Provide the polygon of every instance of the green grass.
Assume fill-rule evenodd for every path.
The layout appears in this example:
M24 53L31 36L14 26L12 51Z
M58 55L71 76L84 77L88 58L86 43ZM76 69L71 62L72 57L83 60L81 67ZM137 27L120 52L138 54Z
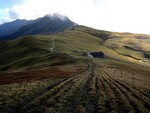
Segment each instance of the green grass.
M102 51L107 57L127 62L131 62L144 65L148 65L148 63L140 63L138 59L145 59L144 55L143 57L143 52L147 53L149 50L150 46L149 41L150 43L150 38L144 38L142 39L136 36L141 36L141 35L125 33L120 33L105 31L97 30L90 28L82 26L75 28L72 30L65 31L65 32L54 35L41 35L27 36L13 40L0 42L0 71L7 70L15 69L19 68L24 70L30 67L33 67L40 64L47 63L47 64L52 63L56 60L61 59L72 57L75 58L84 58L83 54L87 52L96 51ZM49 49L53 46L53 41L54 39L54 43L55 47L53 52Z
M83 113L89 109L93 104L93 113L97 108L97 112L116 112L122 110L121 112L134 111L139 112L134 109L143 106L145 112L149 105L149 87L148 83L150 71L148 65L149 62L141 63L138 59L146 59L142 52L149 53L149 42L150 38L141 35L125 33L120 33L97 30L90 28L81 26L55 35L41 35L27 36L13 40L5 41L0 42L0 71L12 72L22 71L25 73L21 74L17 73L13 75L1 72L2 82L10 82L10 84L0 85L0 106L1 112L7 113L13 111L24 113L28 112L29 113L37 112L44 113L58 113L62 112L64 113L69 112ZM97 58L89 58L83 54L92 51L102 51L107 57L103 59ZM50 74L59 75L59 71L65 74L71 72L70 77L57 79L51 78L44 79L44 75ZM40 80L34 80L32 74L36 75L36 77L41 76ZM134 85L131 76L134 75L135 83ZM15 79L19 83L13 83ZM32 78L28 81L24 81L29 79L30 76ZM134 89L135 85L139 89ZM124 84L127 82L133 84ZM121 74L123 71L123 78ZM135 107L132 108L133 103ZM54 46L53 50L50 49ZM37 74L33 72L39 72ZM127 90L128 87L130 91ZM148 95L147 97L143 95Z
M143 57L144 57L142 52L131 50L123 48L116 48L113 50L119 54L132 57L138 60L139 59L143 59Z

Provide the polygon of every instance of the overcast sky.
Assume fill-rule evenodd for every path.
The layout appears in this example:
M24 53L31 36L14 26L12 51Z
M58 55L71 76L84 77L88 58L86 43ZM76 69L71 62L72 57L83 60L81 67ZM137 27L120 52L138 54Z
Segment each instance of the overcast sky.
M0 24L17 19L35 19L39 17L43 16L49 13L59 13L67 16L73 21L77 23L99 29L104 30L123 32L143 33L150 34L150 0L0 0Z

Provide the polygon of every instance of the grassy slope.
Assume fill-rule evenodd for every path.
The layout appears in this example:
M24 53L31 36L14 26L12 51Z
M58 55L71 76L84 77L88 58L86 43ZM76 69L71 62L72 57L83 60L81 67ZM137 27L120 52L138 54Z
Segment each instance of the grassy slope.
M35 66L41 65L45 66L55 62L55 58L57 60L59 59L68 58L68 56L62 53L54 52L52 53L50 50L51 45L52 41L48 36L27 36L27 37L5 42L6 43L2 45L0 49L1 52L0 57L1 70L14 69L18 68L22 69L29 68ZM1 43L3 43L2 41Z
M115 59L123 61L138 63L141 63L137 60L140 59L147 59L143 57L143 52L149 52L150 45L149 44L150 38L144 37L144 40L142 40L142 36L133 34L123 33L119 33L104 31L97 30L90 28L84 27L83 25L72 30L69 30L65 32L59 34L53 35L43 35L27 36L23 38L19 38L15 40L7 41L0 42L0 70L10 70L18 68L22 70L26 69L30 69L32 67L46 67L53 63L55 63L55 61L66 59L66 62L73 58L81 58L83 57L83 53L93 51L103 51L106 56ZM53 38L55 42L54 41L55 46L54 51L49 50L53 45Z
M113 33L105 31L99 31L81 26L78 28L55 35L43 36L45 35L29 36L9 41L0 42L0 70L16 70L28 70L26 71L15 73L0 73L0 111L4 113L16 112L19 113L31 113L35 112L46 113L57 111L67 113L69 109L74 112L81 112L86 110L89 112L87 108L91 107L99 112L120 112L141 112L146 113L147 108L149 108L149 75L150 71L149 67L136 64L137 63L141 63L136 59L145 59L143 55L142 51L149 51L149 48L144 49L144 45L140 48L141 44L128 44L125 39L129 37L134 39L134 36L130 37L129 34ZM92 51L103 51L108 58L102 59L97 58L91 59L83 56L83 53ZM125 43L130 48L124 47ZM27 69L37 69L38 68L39 70L29 70ZM141 49L135 51L136 47ZM58 79L60 76L65 78ZM123 71L123 77L120 76ZM134 75L134 79L130 77ZM57 80L53 78L57 76ZM50 49L54 46L53 50Z
M109 52L107 51L103 50L107 55L108 56L113 57L113 58L127 61L137 63L139 64L139 59L145 59L149 61L149 58L145 58L144 54L150 54L150 36L148 35L139 34L123 33L112 32L106 31L96 30L91 28L87 28L87 27L82 26L78 28L77 29L77 30L85 32L93 36L99 37L102 41L101 46L102 46L110 50ZM149 62L148 62L143 65L149 65ZM113 53L112 51L113 49ZM106 53L108 52L108 54Z

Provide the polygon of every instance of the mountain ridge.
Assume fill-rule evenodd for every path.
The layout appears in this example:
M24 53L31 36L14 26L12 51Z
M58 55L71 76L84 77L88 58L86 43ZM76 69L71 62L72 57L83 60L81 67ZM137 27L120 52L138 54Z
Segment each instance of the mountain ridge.
M48 14L43 17L41 17L35 20L16 20L12 22L7 23L0 25L0 32L1 30L0 40L8 40L17 38L28 35L43 34L53 34L65 31L65 30L75 27L73 26L77 26L77 24L73 22L67 17L59 14L55 14L51 15ZM19 23L21 24L18 24Z

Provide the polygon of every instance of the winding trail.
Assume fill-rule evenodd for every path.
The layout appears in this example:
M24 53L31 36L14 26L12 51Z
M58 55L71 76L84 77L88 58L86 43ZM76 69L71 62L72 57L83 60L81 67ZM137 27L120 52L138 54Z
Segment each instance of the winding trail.
M50 51L54 51L55 47L55 38L53 36L52 41L52 48L51 46Z

